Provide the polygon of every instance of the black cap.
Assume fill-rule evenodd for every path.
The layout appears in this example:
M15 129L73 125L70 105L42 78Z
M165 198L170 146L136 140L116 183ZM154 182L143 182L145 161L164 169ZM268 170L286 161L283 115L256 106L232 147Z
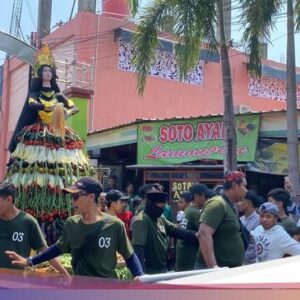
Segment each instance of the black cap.
M190 188L189 190L192 195L197 194L202 194L209 198L213 197L215 193L204 184L198 183L194 183ZM193 199L193 196L192 197Z
M102 186L100 182L95 178L86 176L87 177L82 177L82 178L75 182L75 184L71 186L64 189L65 192L73 194L78 193L84 191L98 195L102 192Z
M106 193L106 201L109 202L120 200L125 201L127 200L128 202L129 197L123 194L121 191L117 190L110 190L110 191Z
M154 203L165 203L167 202L168 194L164 192L157 191L153 190L155 191L151 191L147 193L146 192L146 196L147 200L148 200Z

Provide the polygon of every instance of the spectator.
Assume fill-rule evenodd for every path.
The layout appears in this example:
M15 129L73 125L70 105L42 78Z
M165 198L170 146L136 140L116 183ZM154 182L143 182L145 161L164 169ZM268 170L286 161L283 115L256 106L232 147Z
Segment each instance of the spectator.
M134 216L136 216L138 212L137 211L137 210L140 206L142 202L142 199L140 197L136 197L133 201L133 212Z
M250 190L248 190L246 194L244 199L239 203L239 208L240 210L244 215L240 217L242 224L246 227L249 232L253 231L260 223L259 215L257 213L255 209L259 207L264 201L264 199L258 196L254 191ZM245 263L248 264L255 263L256 261L256 253L255 244L251 242L245 252Z
M278 213L279 220L278 221L278 225L280 225L289 233L295 229L296 225L296 223L292 217L288 215L287 207L291 205L290 197L290 193L285 190L281 188L275 188L270 191L267 195L268 202L274 203L278 208L279 212Z
M129 239L131 239L131 233L132 229L131 228L131 224L133 216L133 213L127 209L128 207L128 200L129 200L128 196L125 195L121 197L122 208L120 213L117 213L117 217L121 220L122 220L125 226L126 232Z
M292 233L292 238L298 242L300 242L300 227L297 226Z
M199 221L201 213L200 209L204 206L205 202L213 195L212 191L208 189L206 185L198 183L196 183L191 186L189 194L184 193L186 196L188 204L184 211L184 216L180 224L182 228L198 232L199 226ZM176 260L175 271L185 271L194 269L197 253L199 249L199 245L195 244L190 244L183 240L178 240L176 246Z
M128 197L124 195L123 194L123 193L118 190L110 190L110 191L106 193L106 203L108 210L108 214L112 215L110 216L115 216L123 211L123 199L126 199L127 202Z
M37 221L37 220L30 215L16 208L14 203L16 192L15 186L10 183L2 182L0 185L0 268L16 268L17 266L12 264L5 252L6 251L12 251L26 257L30 255L30 250L33 249L39 252L43 251L47 249L47 244ZM63 274L68 274L62 265L54 258L50 263L58 271Z
M290 237L283 227L276 224L277 223L279 211L278 206L270 202L266 202L260 206L259 211L260 217L260 221L261 225L251 232L255 240L258 260L260 262L282 258L285 254L292 255L300 255L300 243Z
M99 208L101 212L107 212L106 197L106 193L102 192L100 195L99 200Z
M138 197L135 193L135 188L133 183L128 183L126 186L126 196L128 196L128 208L134 215L133 202L137 197L138 199Z
M135 219L137 214L137 210L138 208L141 204L141 200L138 196L137 198L133 200L133 211L134 209L133 217L132 217L129 230L131 234L131 238L132 236L132 231L133 223Z
M111 190L117 190L117 176L115 175L109 175L108 180L108 185L109 186L105 187L104 192L106 193L110 191Z
M296 223L299 219L300 213L300 207L299 202L297 198L297 195L294 195L293 188L288 176L285 176L284 179L284 189L291 195L290 200L290 204L287 208L287 210L289 214L295 221Z
M223 186L224 192L222 196L214 196L205 203L200 219L200 225L198 235L200 246L195 266L196 269L222 267L233 267L242 266L244 259L244 247L241 233L241 229L239 219L233 206L244 198L247 191L246 186L246 180L242 172L235 171L230 173L225 176L225 181Z
M180 226L181 227L185 228L186 226L186 224L184 224L184 220L186 220L185 218L184 211L189 205L191 202L191 193L189 192L183 192L180 196L177 203L178 209L177 215L176 217L176 221Z
M264 199L263 198L258 196L254 191L250 190L248 190L244 198L239 204L239 209L243 214L240 218L241 222L245 225L248 230L251 231L255 229L260 223L259 216L256 211L264 201Z
M132 240L132 244L146 273L151 274L167 272L167 263L166 258L168 246L168 241L167 236L183 239L192 243L198 244L195 232L179 228L174 224L170 222L162 215L167 201L167 194L156 190L147 193L146 195L147 199L144 211L143 211L137 215L133 224Z

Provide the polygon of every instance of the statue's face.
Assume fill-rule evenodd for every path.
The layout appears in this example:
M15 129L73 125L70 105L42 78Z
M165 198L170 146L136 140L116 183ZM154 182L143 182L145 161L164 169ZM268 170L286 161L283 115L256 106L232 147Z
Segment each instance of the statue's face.
M43 80L50 81L52 78L53 72L52 74L52 69L50 67L46 66L43 69L42 74L42 78Z

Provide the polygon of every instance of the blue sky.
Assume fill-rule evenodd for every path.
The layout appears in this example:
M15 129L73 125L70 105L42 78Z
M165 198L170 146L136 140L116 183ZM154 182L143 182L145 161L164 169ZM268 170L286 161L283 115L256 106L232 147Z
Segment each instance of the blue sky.
M285 60L286 54L286 16L281 16L277 21L277 29L272 32L272 36L271 38L273 45L269 45L268 52L268 58L277 61ZM35 31L36 29L37 20L38 0L23 0L23 11L21 21L21 25L25 39L29 36L31 31ZM74 0L53 0L52 19L52 28L57 22L61 21L65 22L69 19L72 6ZM0 29L6 32L9 32L10 22L13 4L14 0L1 0L0 25ZM235 42L240 42L241 32L239 23L233 14L233 19L232 36ZM295 34L296 56L296 63L300 68L300 34ZM5 56L4 52L0 52L0 64L2 64ZM77 11L77 3L75 6L74 15ZM144 4L152 0L143 0Z

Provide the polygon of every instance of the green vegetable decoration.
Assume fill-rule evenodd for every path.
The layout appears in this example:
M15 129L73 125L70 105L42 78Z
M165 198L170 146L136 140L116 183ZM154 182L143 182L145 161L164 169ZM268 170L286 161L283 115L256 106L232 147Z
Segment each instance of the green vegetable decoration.
M38 219L49 244L54 243L60 236L63 226L63 222L71 212L71 201L70 196L63 193L63 189L77 181L80 177L94 175L94 171L89 162L84 152L84 142L74 130L65 126L65 120L79 112L74 103L62 94L56 81L56 69L49 45L44 45L37 54L36 63L33 68L34 72L29 91L14 132L9 147L11 155L5 180L15 185L18 191L15 203L17 207L31 214Z
M49 243L55 242L59 235L63 225L62 221L70 215L71 211L71 200L69 195L63 193L63 188L72 184L81 177L94 175L94 171L83 151L85 145L76 132L66 126L65 139L63 140L52 131L51 127L42 123L38 123L23 128L17 136L18 143L16 148L11 157L7 171L6 180L12 183L17 187L18 191L15 203L17 207L29 213L38 219ZM52 224L50 230L48 223Z
M116 265L115 271L119 280L124 280L129 281L133 280L133 277L130 271L127 267L123 262L118 262L117 267ZM71 255L69 254L64 254L58 257L58 259L68 272L69 274L73 275L73 271L71 263ZM45 262L37 266L32 270L33 272L42 273L49 273L58 272L48 263L50 262Z

